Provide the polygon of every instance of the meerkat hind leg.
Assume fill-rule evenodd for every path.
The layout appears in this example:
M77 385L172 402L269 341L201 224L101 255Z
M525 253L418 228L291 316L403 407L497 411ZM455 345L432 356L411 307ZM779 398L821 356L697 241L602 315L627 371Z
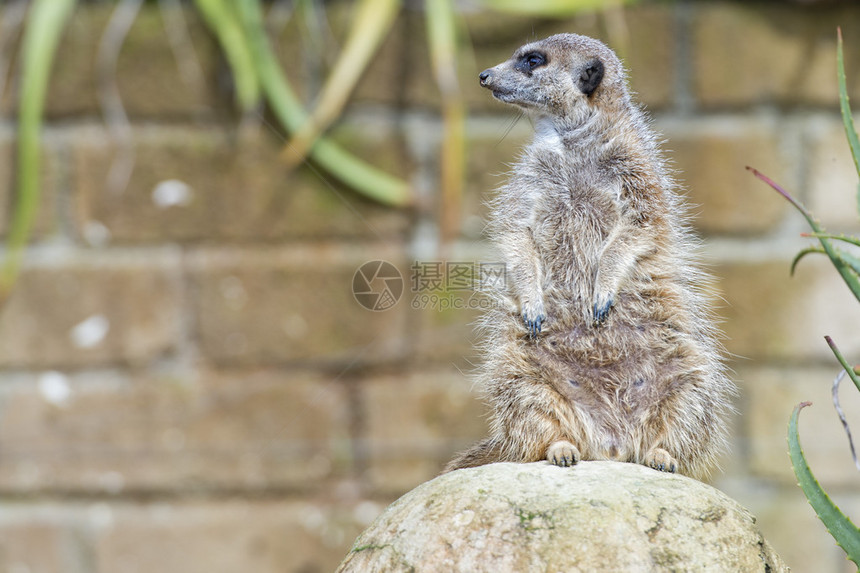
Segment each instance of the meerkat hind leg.
M646 455L643 464L648 466L656 470L672 473L676 472L678 468L678 462L664 449L658 447L654 447Z
M559 440L552 443L547 450L546 460L551 463L563 467L573 466L579 462L581 455L578 449L571 442L564 440Z

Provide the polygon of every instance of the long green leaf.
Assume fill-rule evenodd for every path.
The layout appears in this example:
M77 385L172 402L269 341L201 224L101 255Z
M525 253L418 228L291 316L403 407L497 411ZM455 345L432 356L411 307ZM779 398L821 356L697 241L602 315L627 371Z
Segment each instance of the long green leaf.
M606 7L607 0L532 0L524 2L520 0L483 0L478 4L483 8L504 12L539 17L561 17L570 16L580 12L595 11ZM616 0L616 4L629 4L638 0Z
M860 301L860 278L854 272L852 268L843 261L831 243L829 239L818 237L820 243L828 256L857 300ZM797 200L783 188L768 177L748 165L747 169L751 171L755 176L769 185L791 203L804 217L816 235L827 235L826 231L824 230L802 203Z
M846 77L844 66L843 49L843 44L841 28L837 28L837 71L839 90L840 108L846 135L858 175L860 177L860 141L856 130L854 124L852 113L850 108ZM860 194L858 194L858 213L860 213Z
M15 199L15 206L8 239L9 253L0 274L0 295L4 300L18 276L23 251L28 241L40 198L40 168L39 141L45 97L54 56L67 20L75 4L75 0L35 0L30 9L22 45L22 73L19 117L17 171L17 193Z
M311 147L317 139L341 113L349 97L369 63L390 30L401 7L401 0L361 0L356 8L356 12L346 42L339 58L326 80L316 106L310 116L284 148L283 156L291 164L295 165L303 160Z
M856 246L860 246L860 238L840 234L840 235L831 234L825 233L808 233L801 236L807 236L817 238L822 238L835 240L845 242Z
M838 253L840 257L845 263L848 266L857 274L860 275L860 258L852 254L837 248Z
M250 49L233 3L226 0L194 0L197 7L209 27L215 34L223 50L231 70L236 87L236 97L242 110L247 111L251 109L258 103L260 96L260 85L255 72L253 60Z
M853 254L839 248L835 248L836 253L841 260L857 274L860 274L860 259ZM816 233L803 234L802 235L821 239L822 238L848 243L856 246L860 246L860 238L851 236ZM825 252L821 247L811 247L802 251L796 256L792 266L792 275L797 261L803 256L809 252Z
M847 373L856 387L860 390L860 378L857 374L855 368L851 365L848 362L841 353L831 337L825 335L825 339L840 364Z
M790 269L790 275L793 276L795 272L797 264L803 259L806 255L814 253L826 254L823 248L819 247L809 247L802 250L796 255L792 261Z
M262 16L259 0L238 0L239 11L252 54L256 71L267 100L272 110L287 130L291 132L296 132L307 119L304 108L290 86L269 45L262 22ZM356 191L378 202L393 206L403 206L413 202L413 195L407 183L360 160L329 141L320 139L313 148L310 156L329 173Z
M444 132L441 162L442 211L440 218L440 233L443 244L447 244L458 234L460 225L462 192L465 168L465 122L466 110L458 79L458 43L457 39L458 17L451 0L427 0L425 4L427 19L427 31L433 72L442 97Z
M808 402L800 403L794 410L789 421L788 438L789 452L793 468L799 485L816 513L838 544L846 553L849 559L860 567L860 531L841 511L833 502L817 481L807 463L799 442L798 423L799 410L811 404Z

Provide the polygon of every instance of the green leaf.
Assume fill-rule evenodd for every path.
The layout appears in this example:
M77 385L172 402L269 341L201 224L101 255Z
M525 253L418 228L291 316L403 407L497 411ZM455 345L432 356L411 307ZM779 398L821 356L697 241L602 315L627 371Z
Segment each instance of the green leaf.
M807 463L799 442L798 423L799 412L803 408L810 405L809 401L799 404L794 410L789 421L788 437L789 453L792 465L799 484L810 504L827 529L834 538L839 546L846 552L848 558L860 567L860 531L841 511L833 502L817 481Z
M425 4L428 41L433 72L442 97L442 108L444 132L441 153L441 195L440 234L444 244L455 238L459 231L461 212L462 192L465 170L465 124L466 110L458 78L458 34L459 22L457 13L451 0L427 0Z
M856 273L860 276L860 258L852 254L842 250L837 250L840 257L845 263L848 266Z
M802 258L809 254L814 253L827 254L822 247L809 247L802 250L796 255L791 264L790 271L790 275L793 276L795 272L797 265Z
M301 162L318 138L341 113L349 97L375 53L390 30L401 7L401 0L361 0L358 4L344 47L334 67L328 76L320 94L318 102L311 115L285 146L283 153L289 164L295 165Z
M860 258L853 254L841 249L835 248L836 253L841 260L856 273L860 275ZM843 242L860 247L860 238L850 236L819 233L804 234L804 235L821 239L821 238L830 239ZM825 252L822 248L812 247L800 252L792 265L792 274L796 263L805 253L804 251Z
M610 4L620 5L633 3L637 0L617 0L611 3L604 0L532 0L525 2L518 0L483 0L479 5L484 8L504 12L540 17L561 17L570 16L581 12L594 11L605 8Z
M785 198L802 214L816 235L823 235L817 237L824 250L857 300L860 301L860 278L846 262L840 258L839 254L828 239L823 237L827 234L817 221L801 202L796 199L783 188L768 177L750 166L746 167L758 178L768 184Z
M9 253L0 274L0 297L5 298L18 276L23 251L29 239L32 223L38 208L40 193L40 144L39 139L42 122L42 116L50 71L59 41L69 16L75 5L75 0L35 0L31 6L22 42L21 63L22 75L18 123L17 186L14 211L8 238Z
M829 336L825 336L826 341L842 367L847 373L856 387L860 390L860 377L856 372L855 368L849 364L833 341Z
M860 246L860 238L849 236L842 234L838 235L825 233L810 233L803 236L809 236L809 237L830 239L845 242L856 246Z
M850 108L846 77L844 66L843 49L843 45L841 29L837 30L837 72L839 88L840 109L847 139L851 149L852 155L858 175L860 177L860 142L854 124L852 113ZM858 204L858 213L860 213L860 204Z
M252 109L258 102L260 98L260 85L256 75L252 56L234 5L226 0L194 0L195 4L209 27L215 34L223 50L233 75L236 88L236 96L240 107L244 112Z
M253 58L256 71L266 98L273 112L288 131L295 132L306 122L307 116L302 105L292 89L270 47L262 22L262 14L259 0L237 0L238 9ZM311 157L329 173L353 189L371 199L390 206L405 206L413 201L412 191L406 182L364 162L325 139L320 139L312 148Z

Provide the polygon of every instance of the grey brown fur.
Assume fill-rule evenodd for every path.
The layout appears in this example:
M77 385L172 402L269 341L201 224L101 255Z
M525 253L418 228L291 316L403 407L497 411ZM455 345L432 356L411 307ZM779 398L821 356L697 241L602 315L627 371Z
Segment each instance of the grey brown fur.
M492 409L491 435L451 461L445 471L500 461L530 462L545 459L562 467L584 460L622 460L700 478L706 476L726 444L726 420L735 388L726 375L706 289L710 280L693 260L697 245L687 226L686 216L646 116L630 99L623 67L614 53L599 40L563 33L519 48L511 59L482 73L480 82L500 100L526 110L535 124L536 134L491 205L490 232L508 269L506 289L498 294L498 307L484 315L485 360L478 373Z

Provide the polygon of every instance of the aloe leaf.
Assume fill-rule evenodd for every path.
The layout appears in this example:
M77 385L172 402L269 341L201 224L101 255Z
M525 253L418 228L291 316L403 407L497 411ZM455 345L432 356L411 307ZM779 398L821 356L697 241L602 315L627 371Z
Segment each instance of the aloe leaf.
M840 234L840 235L831 234L825 233L806 233L801 236L830 239L845 242L856 246L860 246L860 238Z
M860 258L840 249L835 249L837 256L850 270L859 275L860 275ZM817 247L809 247L801 251L796 255L791 264L790 275L793 276L796 269L796 266L805 255L812 253L817 253L826 254L823 248Z
M857 300L860 301L860 279L846 262L841 259L838 252L834 248L829 239L821 237L817 237L825 252L828 256ZM827 235L825 231L801 202L797 200L783 188L768 177L751 167L747 166L747 169L751 171L755 176L769 185L791 203L804 217L816 235Z
M846 252L842 250L838 250L839 256L845 263L848 266L856 273L860 276L860 258L850 253Z
M789 453L794 471L799 485L816 513L839 546L844 550L851 561L860 566L860 531L841 511L832 501L817 481L807 463L799 442L798 425L799 410L812 404L804 401L795 408L790 418L788 434Z
M860 471L860 460L858 460L850 427L839 400L839 386L847 371L843 369L839 373L834 380L831 391L833 404L848 439L851 456L856 468Z
M325 83L316 106L308 119L284 148L283 156L290 164L295 165L301 162L317 139L341 113L349 97L375 53L390 30L401 7L401 0L362 0L359 4L345 44L340 56Z
M854 125L853 117L850 108L846 77L844 66L843 49L843 42L840 27L837 31L837 71L839 90L840 108L846 135L858 175L860 177L860 141ZM860 204L858 204L858 212L860 212Z
M260 84L255 72L253 59L250 48L233 3L225 0L194 0L196 6L206 23L215 34L223 50L232 73L236 88L236 97L240 107L244 112L252 109L258 102L260 98Z
M239 0L237 4L256 71L266 98L273 112L288 131L295 132L307 120L304 108L290 86L269 45L262 22L262 16L259 0ZM325 139L320 139L312 148L311 157L329 173L354 190L371 199L390 206L402 206L410 204L413 200L412 191L406 182L364 162Z
M595 11L606 7L606 0L533 0L526 2L518 0L483 0L478 4L483 8L509 13L541 17L563 17L586 11ZM633 3L637 0L617 0L617 4L628 4Z
M856 387L860 390L860 376L858 376L854 367L850 365L841 353L831 337L825 335L825 339L837 359L842 367L847 373Z
M458 24L457 15L451 0L427 0L425 4L427 17L427 29L432 68L442 97L442 105L444 128L441 162L442 211L440 219L440 232L443 243L447 243L458 234L460 223L460 209L465 166L465 121L466 111L457 75L458 65L457 34Z
M835 250L841 260L856 273L860 275L860 258L853 254L844 250L836 248ZM830 239L836 241L841 241L856 246L860 246L860 238L850 236L819 233L802 234L809 237ZM803 255L807 254L806 251L819 252L824 253L824 249L817 247L811 247L800 252L792 265L792 275L796 263Z
M793 276L795 272L797 265L802 258L809 254L814 253L826 254L823 248L819 247L809 247L800 251L795 257L792 261L790 269L790 275Z
M28 241L40 198L40 170L39 139L43 111L50 71L58 44L69 16L75 5L75 0L34 0L29 13L22 43L22 76L19 114L17 168L17 188L14 211L8 240L9 252L0 273L0 295L5 299L18 276L24 247Z

